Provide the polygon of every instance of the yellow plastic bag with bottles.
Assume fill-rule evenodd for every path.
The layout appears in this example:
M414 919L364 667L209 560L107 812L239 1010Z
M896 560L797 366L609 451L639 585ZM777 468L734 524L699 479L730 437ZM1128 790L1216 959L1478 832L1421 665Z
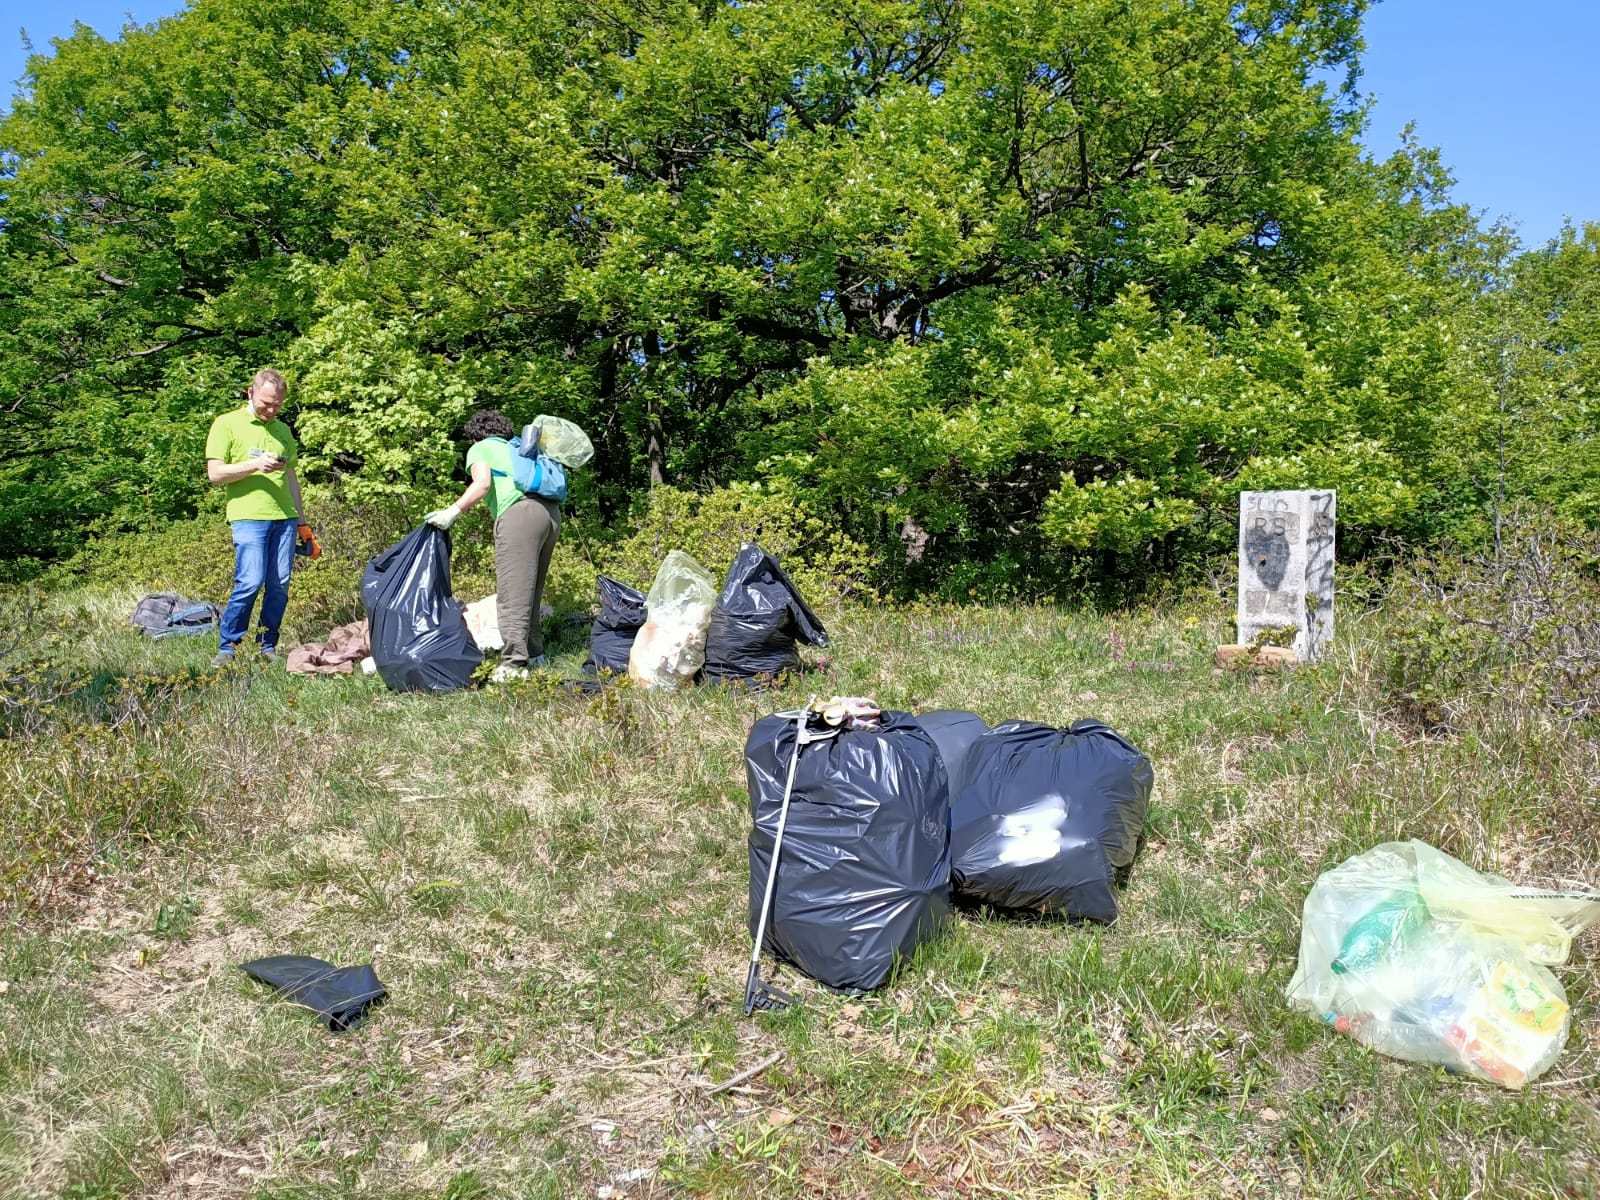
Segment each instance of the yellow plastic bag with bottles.
M1523 887L1475 870L1423 842L1384 843L1319 876L1305 902L1298 966L1287 992L1291 1004L1382 1053L1408 1061L1427 1063L1519 1090L1552 1066L1565 1044L1570 1016L1565 992L1548 967L1567 961L1573 938L1600 918L1600 892Z

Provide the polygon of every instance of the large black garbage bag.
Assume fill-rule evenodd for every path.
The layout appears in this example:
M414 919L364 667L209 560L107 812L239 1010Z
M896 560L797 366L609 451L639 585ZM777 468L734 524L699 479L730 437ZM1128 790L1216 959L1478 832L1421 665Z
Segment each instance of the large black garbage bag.
M916 716L917 721L933 739L946 769L952 800L965 785L968 775L967 769L973 744L989 730L989 726L976 714L961 710L936 710Z
M948 788L943 764L930 737L909 714L885 712L878 729L842 732L802 747L779 859L764 947L828 987L856 993L885 984L897 962L911 956L920 943L940 930L949 915ZM757 721L747 741L746 756L751 809L749 927L755 937L788 772L796 741L796 718L780 714Z
M818 648L828 645L827 632L776 560L757 545L744 542L729 571L712 616L707 638L704 671L707 678L744 679L770 677L799 667L798 641Z
M1134 863L1153 781L1151 762L1130 742L1100 722L1081 721L1064 730L1030 722L1004 723L973 742L966 758L962 783L952 798L952 872L956 896L963 901L1055 913L1107 923L1116 919L1115 872Z
M601 608L591 627L589 657L581 670L593 676L606 669L618 676L627 675L631 649L639 631L648 619L645 594L601 574L596 581Z
M451 596L449 539L444 532L424 524L369 562L362 581L362 595L369 621L371 652L382 680L394 691L444 692L466 686L484 658L470 634L460 603Z

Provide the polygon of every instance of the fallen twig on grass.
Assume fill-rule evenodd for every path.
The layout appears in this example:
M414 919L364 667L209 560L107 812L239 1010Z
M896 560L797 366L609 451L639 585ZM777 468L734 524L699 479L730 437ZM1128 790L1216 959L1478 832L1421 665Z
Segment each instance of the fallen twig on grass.
M708 1086L707 1082L700 1084L707 1096L715 1095L728 1090L763 1072L781 1060L784 1056L782 1051L778 1051L743 1071L718 1084Z

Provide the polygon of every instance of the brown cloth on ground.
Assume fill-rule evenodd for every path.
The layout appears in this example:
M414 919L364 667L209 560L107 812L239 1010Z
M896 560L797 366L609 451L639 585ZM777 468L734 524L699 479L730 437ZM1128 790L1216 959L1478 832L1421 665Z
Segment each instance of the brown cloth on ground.
M314 674L352 674L356 663L370 654L368 621L364 620L334 628L325 643L309 643L295 647L288 652L286 668L289 673Z

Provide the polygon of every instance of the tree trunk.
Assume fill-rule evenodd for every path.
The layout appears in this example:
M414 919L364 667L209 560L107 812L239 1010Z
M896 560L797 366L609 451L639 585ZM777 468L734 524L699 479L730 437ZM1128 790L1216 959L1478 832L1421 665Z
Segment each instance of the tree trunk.
M650 486L654 488L666 482L666 438L659 405L651 385L651 367L656 364L661 353L660 338L654 330L645 333L644 348L646 359L643 382L646 388L646 406L647 432L646 445Z
M647 400L647 453L651 488L666 483L666 474L665 461L666 455L665 434L661 423L659 411L654 396Z

